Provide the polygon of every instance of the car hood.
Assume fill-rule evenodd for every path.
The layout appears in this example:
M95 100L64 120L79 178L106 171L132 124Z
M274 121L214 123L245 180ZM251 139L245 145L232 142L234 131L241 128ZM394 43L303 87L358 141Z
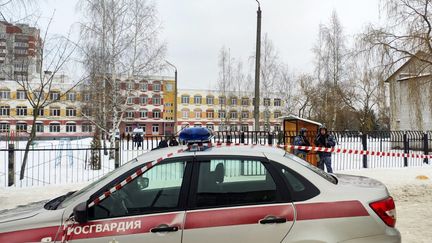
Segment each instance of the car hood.
M338 180L338 184L343 185L348 185L357 187L370 188L387 188L384 184L377 180L367 177L362 176L358 176L342 174L334 174Z
M41 201L21 206L19 206L13 209L4 210L0 211L0 224L19 220L26 219L33 217L39 214L43 209L44 204L48 201Z

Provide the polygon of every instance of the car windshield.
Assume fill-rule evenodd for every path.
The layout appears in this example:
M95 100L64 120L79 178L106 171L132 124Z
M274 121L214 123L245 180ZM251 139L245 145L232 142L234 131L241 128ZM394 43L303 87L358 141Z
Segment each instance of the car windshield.
M97 180L88 185L82 189L65 198L63 202L59 205L59 208L64 208L68 206L83 194L84 194L93 188L99 183L112 175L117 172L122 168L126 168L125 167L121 167L119 168L114 170L108 173ZM135 159L127 163L133 162L138 160Z
M309 169L323 178L330 182L334 184L337 184L338 181L337 181L336 177L312 165L306 161L294 155L286 152L284 156L300 164Z

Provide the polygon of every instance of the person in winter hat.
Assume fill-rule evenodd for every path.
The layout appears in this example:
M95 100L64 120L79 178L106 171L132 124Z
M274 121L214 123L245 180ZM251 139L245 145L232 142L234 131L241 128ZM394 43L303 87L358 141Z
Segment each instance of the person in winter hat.
M306 136L307 136L307 129L305 128L301 128L298 135L294 138L294 145L301 146L310 146L310 143ZM294 154L299 157L303 159L306 159L306 157L309 151L307 150L300 150L296 149L295 151L294 149Z
M316 138L314 142L315 142L315 146L320 147L330 148L335 146L335 142L333 136L329 135L328 132L327 128L325 126L321 126L318 131L318 133ZM318 152L319 158L318 167L323 170L324 170L324 164L327 169L328 174L329 173L333 173L333 171L331 163L331 153L329 152Z

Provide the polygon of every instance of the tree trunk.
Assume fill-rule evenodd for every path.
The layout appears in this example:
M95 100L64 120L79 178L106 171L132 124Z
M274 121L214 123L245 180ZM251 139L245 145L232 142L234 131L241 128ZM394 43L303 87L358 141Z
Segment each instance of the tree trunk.
M23 161L21 167L20 176L20 180L23 180L24 178L25 170L27 162L29 151L31 145L35 137L36 133L36 122L39 111L40 108L34 108L33 113L32 127L28 141L27 140L24 156Z

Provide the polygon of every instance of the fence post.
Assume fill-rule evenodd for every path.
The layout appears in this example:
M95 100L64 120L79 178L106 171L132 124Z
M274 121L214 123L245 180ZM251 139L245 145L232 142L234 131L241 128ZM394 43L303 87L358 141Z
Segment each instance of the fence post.
M364 133L362 135L362 142L363 150L367 150L368 149L367 146L367 135L368 134ZM363 168L368 168L368 160L367 155L363 155Z
M242 131L240 135L240 142L241 144L245 144L245 133Z
M429 151L428 138L428 134L429 133L425 132L423 137L424 151L424 155L429 155ZM427 158L424 158L424 163L427 164L429 163Z
M8 187L13 186L15 183L15 153L14 144L12 143L10 144L8 144Z
M403 143L404 149L404 153L407 154L409 153L409 143L406 131L403 136ZM404 167L408 167L408 157L404 157Z
M120 165L120 145L119 147L120 143L119 145L120 141L118 140L116 140L115 143L115 154L114 158L115 164L115 168L118 168Z

